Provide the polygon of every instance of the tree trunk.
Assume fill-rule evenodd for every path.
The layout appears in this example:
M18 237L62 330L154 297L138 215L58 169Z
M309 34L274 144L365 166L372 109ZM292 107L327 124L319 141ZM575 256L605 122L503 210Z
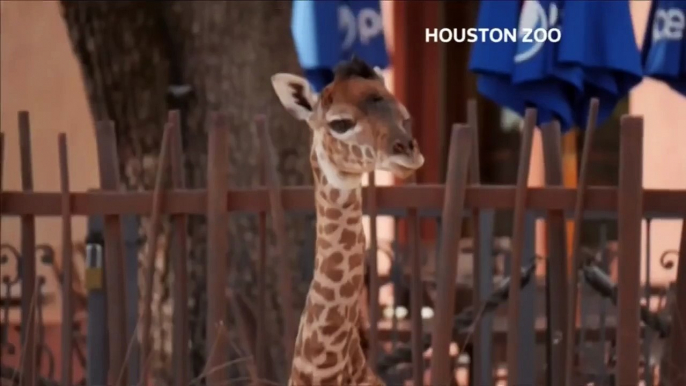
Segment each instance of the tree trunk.
M206 188L207 120L210 113L220 111L227 115L231 130L229 147L230 187L254 187L259 185L259 143L252 129L252 119L256 113L269 113L268 121L279 162L278 167L282 185L308 185L312 183L308 161L309 131L286 114L278 103L270 83L270 77L277 72L300 72L290 32L291 2L269 1L76 2L62 0L63 11L75 53L80 62L94 120L112 119L116 126L122 182L129 190L152 189L163 127L168 109L181 109L188 188ZM192 372L197 375L204 367L205 341L205 273L206 248L205 217L191 217L188 231L191 242L188 258L189 270L189 301L192 347ZM256 216L230 215L230 285L243 292L252 304L256 298L256 255L258 242ZM171 279L166 254L157 262L152 327L155 369L169 369L171 348ZM305 241L314 231L313 217L292 216L287 219L287 229L290 239L288 254L277 258L291 258L294 273L303 271L296 256L307 256ZM277 265L275 253L269 253L267 262L268 314L260 317L267 321L269 342L278 341L282 324L277 310L282 306L276 289ZM298 315L302 307L308 278L298 274L293 278L296 282L295 304L291 305ZM269 343L281 376L286 368L278 354L285 350ZM270 232L270 252L274 251L273 232Z

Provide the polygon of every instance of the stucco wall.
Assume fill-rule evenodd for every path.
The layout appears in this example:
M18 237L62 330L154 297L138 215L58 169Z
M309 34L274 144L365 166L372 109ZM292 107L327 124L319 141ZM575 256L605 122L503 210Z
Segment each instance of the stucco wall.
M69 149L69 166L71 190L82 191L97 186L98 178L94 131L78 64L70 46L66 29L57 2L41 1L1 1L0 6L0 111L1 129L5 136L5 158L3 174L3 189L8 190L21 190L17 112L24 109L30 113L34 191L59 191L59 177L57 135L61 132L66 133ZM47 243L54 246L57 259L61 259L61 224L59 218L38 218L36 222L36 243ZM46 341L54 354L59 355L59 314L61 306L61 297L56 293L54 302L44 310ZM18 246L20 238L19 219L2 217L2 242ZM73 238L82 242L85 234L85 218L79 217L73 220ZM39 273L48 279L49 293L59 290L54 275L45 266L38 264ZM3 363L12 364L19 358L3 352ZM17 320L19 315L13 312L10 319ZM80 369L76 366L76 380L80 377ZM44 360L42 375L46 375L46 364ZM18 338L17 334L11 334L10 339ZM56 370L59 374L59 356Z
M35 191L59 191L59 177L57 135L61 132L66 133L69 149L69 166L71 189L79 192L97 186L98 176L93 125L78 64L70 46L67 33L57 2L3 1L0 11L1 22L0 47L1 60L0 71L0 115L2 131L5 136L5 158L3 188L7 190L21 190L17 112L25 109L30 113L34 187ZM61 242L61 227L59 218L38 218L37 223L37 243L51 243L59 254ZM2 218L2 241L16 245L19 241L19 218ZM85 218L74 218L73 225L74 238L82 240L85 232Z
M662 82L645 78L642 83L631 91L629 113L644 116L644 133L643 150L644 154L643 183L644 188L675 189L686 190L686 152L684 148L686 141L686 131L682 125L686 120L686 98L673 91ZM675 280L676 269L666 272L659 265L660 254L667 249L678 249L681 229L681 220L660 220L651 222L651 276L658 280ZM642 42L651 2L631 1L631 7L635 33L639 46ZM643 235L643 257L645 260L645 239L646 233L644 224ZM645 274L645 262L642 266L642 278ZM658 278L653 275L665 273Z

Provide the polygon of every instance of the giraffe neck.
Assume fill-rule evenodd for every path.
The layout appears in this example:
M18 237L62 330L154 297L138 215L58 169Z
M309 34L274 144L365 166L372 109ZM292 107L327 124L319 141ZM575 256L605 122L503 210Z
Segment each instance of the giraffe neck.
M311 159L315 182L315 199L317 218L317 235L314 276L307 296L306 306L301 318L295 349L290 384L306 385L327 384L342 384L343 380L352 377L351 370L364 367L364 360L357 331L359 312L359 298L363 284L365 240L362 224L361 180L354 184L348 175L345 186L329 184L330 172L319 162L314 150Z

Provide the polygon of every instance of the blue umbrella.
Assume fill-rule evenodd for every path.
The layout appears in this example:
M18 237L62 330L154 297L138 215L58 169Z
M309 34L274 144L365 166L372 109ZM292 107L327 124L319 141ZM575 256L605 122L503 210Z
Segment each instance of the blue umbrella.
M611 116L612 112L619 101L627 95L629 91L641 81L643 75L639 50L636 43L628 1L567 1L565 8L565 22L563 28L563 37L560 42L557 60L563 63L573 63L583 68L584 76L584 92L572 102L575 112L575 123L581 127L586 123L589 110L590 98L595 97L599 99L598 123L601 123Z
M482 1L477 22L478 28L518 30L517 41L497 42L486 40L480 40L473 45L470 61L470 70L479 74L477 82L478 91L486 97L522 115L527 107L536 107L538 111L538 125L558 118L564 127L573 125L573 113L568 101L574 93L578 93L583 83L580 69L558 63L554 60L557 46L550 42L532 42L525 34L525 29L550 28L559 24L562 1L526 1L522 3L515 1L487 1Z
M482 1L477 24L481 28L518 28L518 42L505 42L479 41L474 44L470 61L470 70L478 74L478 91L486 97L523 115L526 107L536 107L538 111L538 125L558 119L564 132L575 125L583 126L586 121L590 99L597 96L601 102L600 122L608 118L618 101L641 80L640 54L636 46L627 1L605 1L527 0L523 2ZM547 39L524 41L526 30L545 30L560 29L559 37L549 34Z
M683 32L685 25L686 2L682 1L653 0L650 12L642 49L642 59L645 75L662 81L681 94L686 96L686 53L684 49Z
M389 61L384 38L380 4L378 0L333 1L325 0L295 0L293 4L291 28L299 61L306 77L317 92L333 80L333 70L339 62L350 59L353 54L369 64L383 69L388 66Z

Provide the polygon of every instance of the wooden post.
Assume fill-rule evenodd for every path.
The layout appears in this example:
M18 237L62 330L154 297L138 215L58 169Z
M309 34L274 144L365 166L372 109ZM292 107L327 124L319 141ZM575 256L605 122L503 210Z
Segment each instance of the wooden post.
M484 254L481 244L482 232L482 225L481 221L482 211L473 208L471 215L472 236L473 244L473 276L474 280L473 291L473 308L478 311L489 294L492 283L482 279L492 277L492 265L490 261L490 254ZM471 358L472 362L470 376L474 385L488 385L493 384L491 366L491 354L490 340L492 325L490 317L482 318L474 324L474 339ZM480 152L478 116L477 102L472 98L468 103L467 111L468 123L472 132L472 153L470 157L469 180L470 185L477 186L481 185Z
M282 257L278 259L280 263L279 287L282 300L282 317L284 321L284 331L283 342L287 363L291 363L293 356L293 351L295 343L295 336L297 329L293 315L292 284L293 275L288 250L285 219L285 215L278 178L277 162L266 122L266 117L260 116L256 121L256 129L262 145L265 165L264 169L268 191L273 226L276 237L277 249Z
M522 255L524 246L525 230L526 198L533 134L537 119L535 109L527 109L522 133L516 190L514 202L513 230L511 260L511 273L509 287L507 349L507 369L508 385L518 385L519 329L521 290L520 286L521 278Z
M227 299L226 295L228 271L228 222L227 201L228 179L228 124L226 118L223 114L216 113L211 116L211 123L208 131L207 210L207 309L206 344L207 354L205 372L208 386L223 386L228 384L228 373L225 367L228 362L228 336L226 335Z
M548 385L564 385L565 345L570 344L564 334L567 320L566 316L567 310L565 304L567 300L566 293L567 288L566 283L567 274L565 228L565 213L561 210L548 211L546 218L547 259L546 286L546 300L547 326L546 346L548 361L546 376ZM561 134L559 122L555 122L541 127L545 173L545 182L547 187L561 187L563 183L563 175L561 145Z
M173 236L171 241L173 245L170 252L173 263L173 268L175 284L173 288L174 307L173 314L174 327L173 348L174 381L175 386L187 386L190 382L189 345L188 299L188 275L186 263L187 255L187 216L182 214L173 214L171 218ZM168 122L170 129L170 146L171 179L174 190L186 188L180 117L178 111L173 111L168 114Z
M452 324L454 312L454 300L456 289L457 267L457 258L462 225L468 176L468 165L472 148L473 133L469 126L456 124L453 128L451 138L442 217L441 240L437 264L437 297L435 306L434 329L432 337L432 348L431 369L432 385L437 386L448 385L454 383L454 375L450 373L450 360L449 347L452 340Z
M420 224L420 218L416 207L409 207L407 210L407 257L409 257L411 268L410 298L411 308L410 312L411 328L412 366L413 386L423 386L424 380L424 365L423 322L421 312L423 301L422 268ZM417 178L416 174L412 174L407 180L407 184L416 185ZM408 133L413 138L413 129L410 125Z
M162 198L162 193L164 177L169 159L169 148L170 126L166 125L163 133L158 161L151 211L147 232L147 237L148 247L146 251L146 258L144 268L144 290L143 294L144 298L141 317L142 327L141 335L140 378L143 385L149 384L149 366L151 353L150 346L151 313L154 273L154 262L157 251L157 243L159 232L159 221L161 206L163 205Z
M36 247L35 232L35 215L21 215L21 267L22 271L21 302L21 318L22 324L21 335L22 349L21 354L22 362L20 385L34 386L36 382L37 371L36 364L36 321L37 293L38 287L36 277L36 260L35 251ZM30 132L29 113L22 110L19 114L19 130L21 169L22 192L29 192L33 191L32 161Z
M643 206L642 202L643 118L624 115L621 120L618 198L618 256L619 260L618 269L617 362L615 380L617 385L639 385L640 297L641 228Z
M73 330L73 315L74 311L73 302L73 271L71 208L67 141L65 133L59 133L58 138L59 164L60 172L62 223L62 299L61 356L62 386L72 386Z
M678 365L683 362L686 357L686 315L686 216L682 221L682 228L680 245L677 263L677 272L675 294L676 299L672 307L672 326L671 335L668 341L669 348L667 360L662 362L668 366L666 370L667 378L665 385L670 386L677 386L686 383L686 367Z
M127 365L125 361L126 344L128 336L126 326L126 289L124 275L125 269L121 221L120 215L104 215L105 272L105 278L107 313L109 337L108 341L109 351L108 384L115 386L125 386L127 378ZM115 130L113 121L101 121L96 124L96 137L101 188L104 190L115 191L119 190L119 168Z
M564 357L564 363L565 381L567 386L575 386L574 371L576 339L576 327L578 319L578 301L579 297L578 284L578 271L580 264L580 242L586 191L589 159L598 117L599 102L598 98L592 98L590 103L588 119L585 131L585 139L582 154L574 213L573 224L571 235L571 248L568 271L569 271L566 294L567 309L565 317L567 322L563 339L567 340Z
M4 150L5 148L4 133L0 132L0 214L2 211L2 202L3 182L4 160ZM2 222L0 216L0 245L2 242L2 231L1 233L2 225L1 227Z

